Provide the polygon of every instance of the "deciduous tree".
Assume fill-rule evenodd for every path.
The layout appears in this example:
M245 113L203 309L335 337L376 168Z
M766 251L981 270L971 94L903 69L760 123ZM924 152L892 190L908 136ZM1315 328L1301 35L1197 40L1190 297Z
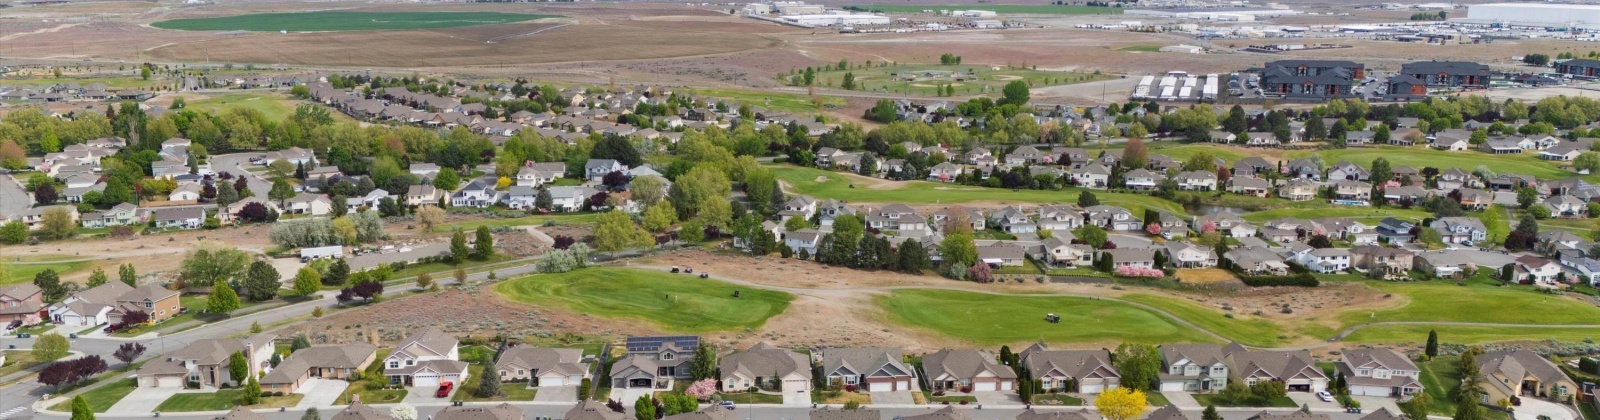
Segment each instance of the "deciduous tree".
M1147 398L1144 391L1128 387L1118 387L1101 393L1095 400L1095 405L1101 416L1108 420L1133 420L1138 419L1147 406Z

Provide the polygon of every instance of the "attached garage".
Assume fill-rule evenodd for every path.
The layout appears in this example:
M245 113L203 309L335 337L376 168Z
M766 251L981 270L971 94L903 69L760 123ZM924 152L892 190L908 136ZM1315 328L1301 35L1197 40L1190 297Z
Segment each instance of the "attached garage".
M886 392L895 390L895 384L891 382L873 382L869 384L869 392Z
M1008 381L1004 382L1000 382L1000 389L1003 390L1011 390L1012 388L1012 383Z
M1160 387L1160 391L1165 392L1185 392L1185 382L1181 381L1163 381Z
M436 387L441 384L440 375L431 372L427 373L420 373L413 375L412 386L419 387Z
M1092 385L1084 384L1079 386L1080 393L1085 394L1097 394L1101 393L1105 391L1103 384L1096 384ZM1167 391L1164 383L1162 391ZM1181 385L1178 387L1181 388Z
M538 386L562 386L567 385L566 378L561 376L552 376L548 377L540 377L538 382Z
M1366 386L1350 386L1350 392L1352 396L1366 396L1387 397L1391 395L1391 389L1388 387Z
M786 392L804 392L807 388L808 381L804 379L789 379L784 381L782 390Z
M974 391L997 391L997 383L993 382L975 382L974 385Z
M911 388L909 384L909 380L902 380L895 382L895 390L910 390Z

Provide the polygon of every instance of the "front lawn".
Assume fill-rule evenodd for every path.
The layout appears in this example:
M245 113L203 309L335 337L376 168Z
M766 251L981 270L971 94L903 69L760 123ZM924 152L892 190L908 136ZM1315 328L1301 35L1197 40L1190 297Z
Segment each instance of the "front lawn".
M970 404L975 404L977 401L975 396L967 395L933 395L932 392L926 391L922 391L925 400L932 404L942 404L946 403L951 404L959 404L963 402Z
M573 311L605 317L630 319L652 323L666 330L689 333L759 328L766 320L783 312L795 297L789 293L740 287L724 282L662 271L595 267L558 274L545 274L522 277L496 284L494 290L512 300L531 304L563 306ZM739 297L732 296L737 290Z
M1266 400L1253 396L1237 401L1224 398L1219 394L1193 394L1194 399L1202 406L1210 405L1218 407L1285 407L1289 408L1300 407L1293 400L1286 396L1270 400Z
M828 391L824 390L813 390L812 395L813 403L819 404L840 405L845 404L852 401L863 405L870 404L872 401L869 393L861 392Z
M739 404L783 404L783 396L772 394L743 392L741 393L718 393L713 400L730 401Z
M381 347L376 353L374 361L365 368L361 380L350 383L346 389L336 400L336 404L342 405L351 403L353 394L358 396L360 401L368 404L393 403L402 401L409 391L402 387L389 387L388 378L382 374L383 368L383 361L393 350Z
M237 406L243 395L243 389L225 389L212 393L184 393L176 394L160 404L155 410L162 412L223 411L230 410ZM304 396L303 394L290 394L285 396L273 397L262 397L260 404L245 406L249 408L268 408L291 407L298 403Z
M876 303L884 309L889 320L906 327L924 329L977 344L995 345L1039 340L1058 343L1091 343L1111 341L1123 341L1154 344L1178 342L1215 342L1214 338L1181 326L1167 318L1127 304L1091 298L1047 296L1012 296L945 290L912 289L898 290L875 298ZM1043 320L1047 312L1061 316L1061 322L1056 325Z
M81 394L94 412L103 413L137 388L137 381L134 377L113 381ZM69 399L51 407L51 410L67 412L71 410L71 400Z
M30 368L42 363L34 359L30 350L4 350L5 360L4 366L0 366L0 376L4 376Z
M502 383L500 387L500 395L489 397L478 397L477 392L481 384L481 380L485 364L473 363L469 364L468 379L464 383L458 384L458 388L452 397L452 401L532 401L537 392L537 388L529 388L525 382L510 382ZM468 348L463 348L462 360L469 360L464 351ZM492 352L488 355L492 358Z
M1085 402L1080 398L1074 397L1068 394L1040 394L1032 396L1032 404L1041 405L1081 406Z
M1146 392L1147 405L1154 407L1162 407L1171 405L1170 401L1165 396L1159 392Z

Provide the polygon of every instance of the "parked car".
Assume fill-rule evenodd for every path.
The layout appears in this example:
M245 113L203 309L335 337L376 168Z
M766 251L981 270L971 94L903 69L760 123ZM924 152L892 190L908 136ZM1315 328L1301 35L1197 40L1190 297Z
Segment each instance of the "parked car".
M446 381L441 384L436 392L436 397L440 398L444 398L449 396L449 394L453 388L453 382Z
M6 331L14 330L21 327L23 323L22 320L15 320L10 323L6 326Z
M1330 402L1334 401L1334 397L1329 392L1325 391L1320 391L1315 395L1321 400L1325 402Z
M736 407L735 403L731 401L721 401L718 405L726 409L730 410L734 410Z

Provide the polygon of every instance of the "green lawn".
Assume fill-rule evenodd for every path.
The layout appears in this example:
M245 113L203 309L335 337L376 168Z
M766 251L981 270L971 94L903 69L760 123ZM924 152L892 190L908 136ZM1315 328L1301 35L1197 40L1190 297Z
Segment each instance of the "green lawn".
M1158 392L1146 392L1147 405L1154 407L1163 407L1171 404L1169 400L1162 394Z
M896 5L874 4L872 5L854 6L871 10L893 13L917 13L927 10L937 11L942 10L980 10L993 11L999 14L1119 14L1123 12L1120 8L1073 5L1029 5L995 4L943 5Z
M89 269L94 263L90 261L62 262L25 262L10 262L5 265L8 269L4 278L0 278L0 284L31 282L36 275L46 270L55 270L59 277Z
M932 404L941 404L945 403L954 404L958 404L964 401L969 404L976 403L977 401L975 396L967 395L950 395L934 396L930 391L923 391L924 398Z
M758 393L738 392L740 393L718 393L714 399L722 401L730 401L739 404L782 404L783 398L781 395Z
M1278 337L1283 334L1278 326L1269 320L1228 318L1220 311L1205 307L1191 302L1173 298L1151 295L1142 295L1137 294L1120 297L1123 299L1156 307L1203 328L1247 345L1265 347L1275 347L1283 341Z
M1341 206L1339 207L1302 207L1284 208L1246 213L1241 216L1248 221L1259 223L1286 217L1308 219L1327 217L1345 217L1371 225L1375 225L1383 219L1387 217L1407 218L1415 220L1431 216L1427 212L1417 208L1407 210L1396 207L1353 207Z
M1032 404L1071 406L1078 406L1083 405L1084 401L1080 398L1074 397L1068 394L1039 394L1032 397ZM1147 396L1160 395L1159 393L1148 393Z
M853 202L904 203L962 203L966 202L1035 203L1075 203L1082 189L1071 188L1060 191L1040 190L1026 190L1012 191L1008 189L992 188L923 181L905 181L900 188L886 189L869 189L862 185L851 188L859 179L839 173L813 168L788 165L772 166L779 178L790 186L795 193L809 195L819 199L829 198ZM1140 216L1148 208L1167 211L1179 216L1187 214L1178 203L1146 195L1091 191L1102 204L1121 206Z
M491 397L479 397L475 395L481 383L479 379L485 364L474 363L469 365L468 380L460 384L452 397L452 401L533 401L538 389L528 387L526 383L502 383L500 389L500 395ZM466 354L461 357L466 361ZM492 352L488 355L492 357Z
M252 109L261 112L268 121L282 121L293 113L297 103L282 95L262 93L250 93L248 94L229 94L186 102L185 109L211 113L216 115L220 115L234 108Z
M164 29L210 31L343 31L432 29L510 23L556 16L550 15L485 12L374 12L344 11L315 11L317 12L247 14L223 17L179 19L156 22L150 25Z
M1220 394L1193 394L1194 399L1202 406L1210 405L1218 407L1286 407L1291 408L1300 406L1291 399L1286 396L1271 400L1264 400L1259 398L1253 397L1238 401L1222 398Z
M1600 328L1584 327L1538 328L1514 327L1495 327L1436 325L1378 325L1361 329L1346 337L1344 341L1356 343L1420 343L1424 342L1430 330L1437 331L1441 342L1456 344L1479 344L1495 342L1522 341L1539 341L1549 339L1565 342L1582 342L1589 339L1600 339Z
M5 364L0 367L0 376L4 376L39 365L42 361L36 361L29 350L7 350L3 352L6 357Z
M1511 230L1511 226L1506 220L1505 208L1500 204L1490 205L1490 208L1478 214L1478 217L1488 230L1488 237L1492 243L1502 243L1509 234Z
M184 393L176 394L157 406L156 411L167 412L219 411L229 410L238 405L243 393L243 389L225 389L212 393ZM263 397L261 403L247 406L251 408L266 408L291 407L298 403L304 396L303 394L291 394L280 397Z
M441 224L434 227L432 232L450 232L456 229L471 232L481 226L487 226L492 229L501 227L524 226L540 226L552 221L558 224L575 225L587 225L592 224L598 219L599 213L587 212L583 213L558 213L547 215L536 215L513 218L492 218L461 221Z
M1386 158L1394 167L1409 166L1419 169L1432 166L1441 170L1453 167L1471 172L1481 165L1497 173L1514 173L1534 176L1541 179L1558 179L1570 177L1577 174L1549 161L1539 159L1536 153L1494 155L1473 151L1450 152L1418 147L1378 146L1374 147L1290 152L1285 155L1287 159L1306 157L1314 153L1321 155L1323 161L1331 165L1345 159L1366 166L1379 157ZM1600 178L1600 174L1592 174L1583 177L1592 182Z
M1179 161L1187 161L1195 155L1204 152L1216 158L1220 158L1230 163L1242 159L1247 156L1240 148L1219 146L1210 144L1200 143L1156 142L1146 143L1151 155L1164 155ZM1094 149L1090 149L1091 153L1099 154Z
M388 378L382 375L383 367L383 361L393 350L384 348L377 351L373 362L364 369L364 379L350 383L346 389L336 400L336 404L350 404L352 395L358 396L360 401L370 404L383 403L393 403L402 401L409 391L403 388L384 389L383 387L388 385Z
M721 99L740 104L782 112L797 113L810 113L822 111L826 108L837 108L845 105L843 98L823 96L819 95L814 99L806 95L799 94L777 93L764 91L736 89L703 88L689 90L692 95Z
M128 378L111 382L81 394L95 413L103 413L116 403L129 394L137 387L137 380L133 378ZM52 406L51 410L62 411L70 411L71 399Z
M1337 317L1345 325L1390 321L1435 321L1557 325L1566 324L1594 324L1600 317L1600 308L1573 298L1549 295L1536 292L1530 287L1498 286L1498 281L1485 277L1486 270L1465 281L1466 286L1457 286L1455 282L1443 281L1417 282L1390 282L1370 281L1368 285L1382 292L1395 295L1394 299L1409 299L1407 303L1397 308L1375 311L1361 310L1344 312Z
M1085 343L1115 341L1149 343L1214 342L1212 338L1151 312L1120 303L1088 298L1070 297L1041 297L994 295L949 290L898 290L877 298L877 304L884 309L889 320L904 326L928 330L979 344L989 345L1010 344L1040 340L1059 343ZM1059 324L1046 323L1044 316L1048 313L1055 313L1063 318Z
M497 292L515 301L543 305L560 305L579 312L605 317L633 319L652 323L666 330L689 333L758 328L768 319L784 311L794 296L787 293L739 287L728 283L661 271L614 268L588 268L565 273L523 277L494 285ZM741 297L732 297L735 291L741 292Z

